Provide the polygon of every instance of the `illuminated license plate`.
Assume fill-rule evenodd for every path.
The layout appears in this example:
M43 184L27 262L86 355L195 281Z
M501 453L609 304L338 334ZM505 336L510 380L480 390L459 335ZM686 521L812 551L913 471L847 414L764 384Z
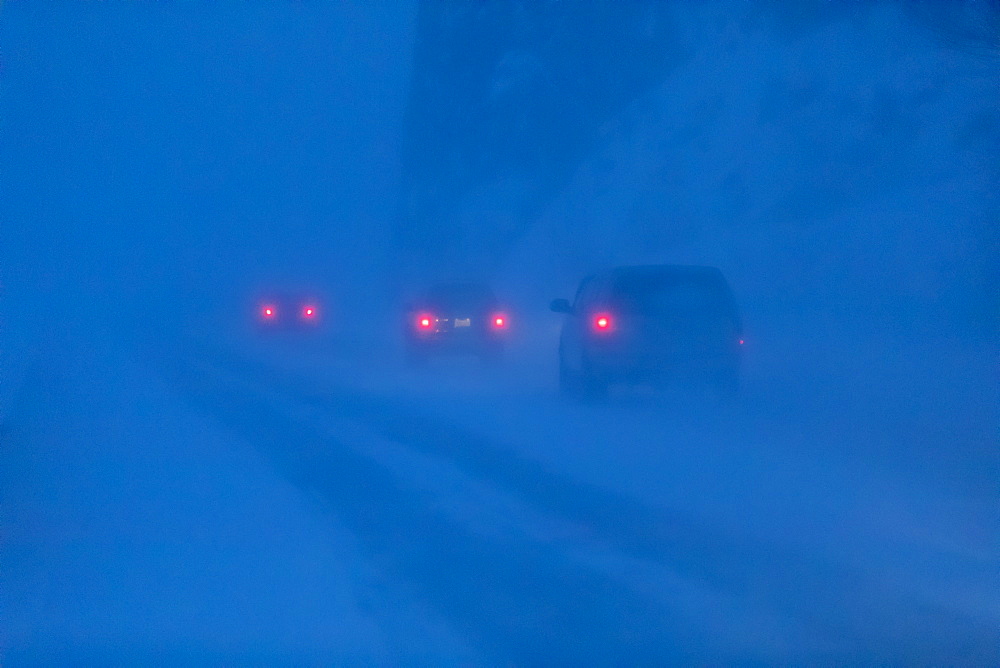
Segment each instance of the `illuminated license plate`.
M453 322L455 328L464 327L469 327L471 324L471 318L455 318Z

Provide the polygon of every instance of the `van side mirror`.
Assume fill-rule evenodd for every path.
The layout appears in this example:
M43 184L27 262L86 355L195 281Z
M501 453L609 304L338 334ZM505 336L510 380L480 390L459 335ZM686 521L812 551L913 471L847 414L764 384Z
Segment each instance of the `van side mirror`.
M566 299L555 299L550 304L550 310L557 313L572 314L573 312L573 308Z

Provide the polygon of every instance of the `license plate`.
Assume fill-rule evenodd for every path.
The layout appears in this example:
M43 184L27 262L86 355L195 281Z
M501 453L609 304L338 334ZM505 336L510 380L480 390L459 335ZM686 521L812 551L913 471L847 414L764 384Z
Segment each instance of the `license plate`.
M471 324L471 318L455 318L453 322L455 328L464 327L469 327Z

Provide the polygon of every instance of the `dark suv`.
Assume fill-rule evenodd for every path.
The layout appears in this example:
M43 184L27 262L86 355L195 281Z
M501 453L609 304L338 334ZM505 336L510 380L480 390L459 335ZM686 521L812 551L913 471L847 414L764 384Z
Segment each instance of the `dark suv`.
M562 298L550 303L553 311L569 315L562 328L559 351L560 387L564 393L579 396L600 396L614 383L665 385L672 382L709 384L727 393L735 392L738 386L742 327L733 295L722 273L715 267L656 265L621 267L585 278L580 284L573 304Z
M431 287L415 302L409 305L405 318L404 333L408 356L411 361L421 362L434 354L472 354L486 361L496 361L501 355L510 325L509 316L489 286L478 283L443 283Z

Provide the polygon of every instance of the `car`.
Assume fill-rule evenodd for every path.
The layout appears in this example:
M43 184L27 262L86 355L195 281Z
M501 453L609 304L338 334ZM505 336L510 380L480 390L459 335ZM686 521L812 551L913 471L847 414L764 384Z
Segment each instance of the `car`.
M743 337L742 326L734 296L721 271L714 267L667 265L619 267L587 277L580 282L573 304L564 299L556 299L549 304L552 311L566 315L560 335L559 352L559 382L561 391L566 395L595 398L606 394L609 387L616 384L665 386L671 384L706 383L728 394L738 389Z
M443 355L473 355L487 362L498 360L502 356L510 325L510 316L487 284L475 282L451 282L432 285L405 310L404 337L408 359L412 362L425 362L431 357Z
M294 294L273 294L256 300L252 317L258 328L265 331L310 330L318 329L326 315L319 300L313 296Z

